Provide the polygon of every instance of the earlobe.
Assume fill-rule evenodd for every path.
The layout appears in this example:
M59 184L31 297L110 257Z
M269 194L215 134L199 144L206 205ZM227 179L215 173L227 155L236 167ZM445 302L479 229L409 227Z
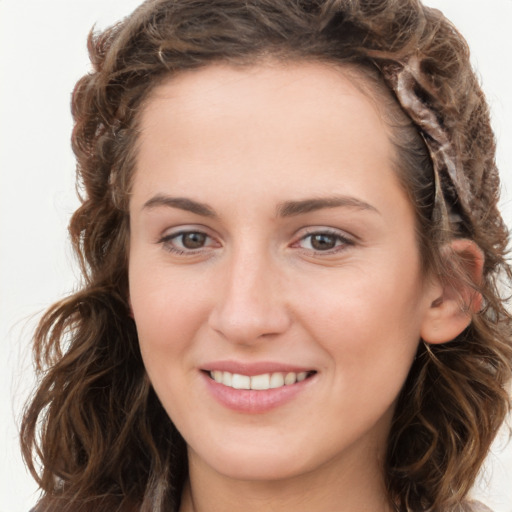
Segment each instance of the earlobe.
M481 309L482 296L477 290L481 282L484 262L484 256L481 250L473 241L465 239L459 239L453 241L443 248L442 255L445 270L445 275L436 279L431 288L432 292L430 305L423 319L421 331L421 337L426 343L437 344L449 342L458 336L471 323L472 315Z

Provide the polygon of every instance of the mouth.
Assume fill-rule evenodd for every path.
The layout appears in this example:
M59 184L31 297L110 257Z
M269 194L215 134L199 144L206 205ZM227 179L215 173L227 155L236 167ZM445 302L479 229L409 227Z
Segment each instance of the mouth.
M248 390L263 391L291 386L295 384L303 381L313 376L317 371L285 372L281 372L265 373L257 375L247 375L218 370L205 371L210 378L219 384L233 389L242 390Z
M264 361L249 363L233 361L216 361L201 369L206 387L214 398L222 405L238 413L259 414L266 413L276 408L298 399L302 396L310 397L318 371L300 366L294 366L278 362Z

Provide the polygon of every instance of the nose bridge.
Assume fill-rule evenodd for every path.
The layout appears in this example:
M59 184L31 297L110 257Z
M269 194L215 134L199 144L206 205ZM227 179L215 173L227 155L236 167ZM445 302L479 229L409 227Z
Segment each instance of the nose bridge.
M279 334L286 330L289 324L289 314L287 310L276 261L265 247L258 248L242 244L232 250L230 257L224 263L224 270L220 279L221 285L211 317L211 326L229 340L240 343L251 343L266 335Z

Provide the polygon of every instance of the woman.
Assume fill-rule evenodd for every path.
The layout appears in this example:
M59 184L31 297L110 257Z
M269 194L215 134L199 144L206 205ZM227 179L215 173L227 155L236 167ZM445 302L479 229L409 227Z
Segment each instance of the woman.
M497 287L499 279L510 285L511 271L504 258L508 233L497 210L498 178L486 104L470 67L465 42L441 14L414 1L245 1L148 1L121 23L89 39L94 71L77 84L73 99L73 142L84 199L69 226L84 275L83 289L51 309L42 320L35 339L36 357L44 375L23 422L22 439L26 459L32 470L34 449L44 468L37 478L44 492L36 510L326 510L476 510L466 496L508 408L506 389L512 369L511 321ZM44 419L39 440L35 427Z

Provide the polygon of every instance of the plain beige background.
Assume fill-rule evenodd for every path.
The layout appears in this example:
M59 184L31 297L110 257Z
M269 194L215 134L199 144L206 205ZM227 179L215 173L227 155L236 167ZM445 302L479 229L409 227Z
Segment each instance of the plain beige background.
M74 163L69 144L71 121L69 110L70 93L76 80L89 69L85 46L86 34L95 22L101 28L129 13L140 0L0 0L0 225L0 512L27 512L36 501L35 485L27 474L19 455L16 424L24 399L31 388L33 376L28 346L37 316L43 309L72 289L76 281L75 268L67 242L66 227L70 215L77 204L74 188ZM428 4L442 9L467 38L473 53L473 62L480 75L493 112L493 123L498 139L498 163L502 172L503 188L502 207L508 224L512 227L512 74L511 66L512 38L510 23L512 19L512 0L426 0ZM494 447L475 493L497 512L512 512L512 443L508 444L505 430Z

